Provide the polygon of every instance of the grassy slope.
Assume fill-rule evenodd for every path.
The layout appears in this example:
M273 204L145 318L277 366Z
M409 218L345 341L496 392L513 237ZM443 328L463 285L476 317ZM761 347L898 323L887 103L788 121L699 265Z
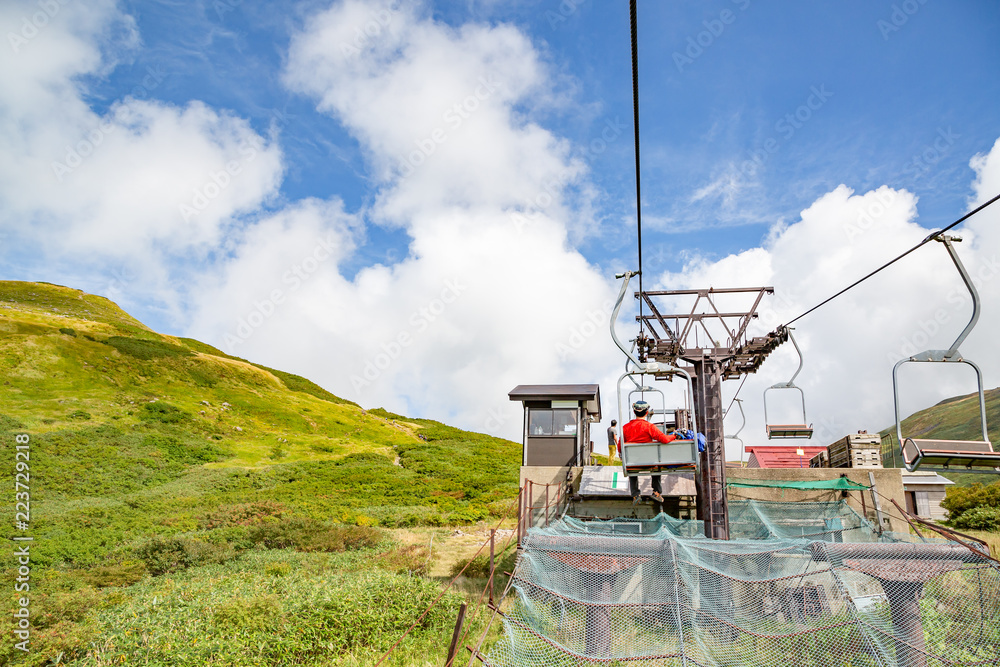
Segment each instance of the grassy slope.
M111 567L113 580L134 564L136 551L153 538L176 536L226 546L239 527L212 528L213 517L229 516L247 506L276 508L276 516L389 527L467 523L503 514L515 503L520 455L518 444L456 429L429 420L409 419L380 410L367 410L333 395L308 380L232 357L198 341L156 334L106 299L63 287L38 283L0 282L0 434L2 466L13 472L13 435L26 432L31 438L32 563L36 570L52 573L52 583L69 577L73 585L51 583L53 595ZM6 538L13 537L14 509L10 503L1 506ZM132 605L133 585L115 599ZM94 623L93 609L80 616ZM238 557L232 573L243 572Z
M954 440L981 440L979 414L978 393L948 398L929 408L920 411L903 420L902 429L905 437L936 438ZM1000 388L985 391L988 434L991 442L996 443L1000 442ZM995 475L968 473L949 473L944 475L962 486L977 482L988 483L1000 479ZM885 429L881 433L884 445L883 456L888 449L890 442L895 449L897 466L901 466L894 427ZM1000 446L993 446L1000 451Z

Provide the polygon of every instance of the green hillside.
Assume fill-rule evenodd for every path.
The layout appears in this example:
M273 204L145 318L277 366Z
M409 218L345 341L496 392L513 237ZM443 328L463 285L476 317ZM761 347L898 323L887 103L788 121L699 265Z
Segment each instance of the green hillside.
M904 437L935 438L953 440L980 440L982 436L979 413L978 393L948 398L929 408L917 412L903 420L902 427ZM985 391L986 414L990 441L994 443L1000 442L1000 388ZM890 455L894 454L896 467L902 466L896 440L895 427L882 430L884 465L891 465ZM974 473L949 473L944 475L962 485L978 481L988 483L998 478L993 475Z
M332 664L341 653L371 655L414 614L409 606L386 635L317 648L324 639L281 626L300 635L297 651L262 653L252 660L248 643L278 628L264 617L300 614L305 624L336 622L313 607L292 609L281 588L296 585L303 593L333 577L346 590L363 589L356 576L380 581L375 587L403 591L417 601L427 596L417 581L391 580L402 572L425 571L427 555L394 542L387 528L465 524L502 515L515 504L521 448L515 443L421 419L410 419L341 399L303 378L239 359L197 341L157 334L104 298L46 283L0 282L0 450L13 485L16 435L30 439L31 562L38 592L33 639L33 651L27 657L0 645L0 659L44 665L43 653L81 659L80 665L119 663L114 651L97 651L92 643L112 632L127 647L123 623L147 598L164 600L164 588L201 590L187 600L201 611L164 616L162 622L140 614L129 637L177 634L159 644L123 648L120 662L150 664L314 664ZM196 636L187 626L206 615L217 620L200 629L206 643L182 661L173 652ZM3 505L4 537L16 537L13 501ZM246 586L210 586L203 577L245 582ZM440 617L427 626L428 637L439 631ZM340 567L354 575L331 575ZM227 631L243 639L224 640ZM261 574L270 567L280 575Z

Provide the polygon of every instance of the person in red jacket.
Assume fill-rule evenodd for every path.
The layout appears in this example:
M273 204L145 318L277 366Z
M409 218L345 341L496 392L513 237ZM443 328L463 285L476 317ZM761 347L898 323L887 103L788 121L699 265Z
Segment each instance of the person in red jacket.
M665 435L655 425L648 421L650 414L650 405L646 402L641 400L633 403L632 407L635 418L627 423L622 427L623 441L627 443L646 443L656 441L663 443L669 443L677 439L675 434ZM663 502L661 476L654 473L651 477L653 490L652 495L653 499L658 502ZM638 478L632 475L629 479L630 489L634 502L639 502ZM621 447L619 443L619 452L621 455Z

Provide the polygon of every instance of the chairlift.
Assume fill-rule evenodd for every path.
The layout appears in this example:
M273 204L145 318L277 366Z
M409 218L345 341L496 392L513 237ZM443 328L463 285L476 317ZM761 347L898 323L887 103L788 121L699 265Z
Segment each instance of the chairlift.
M740 426L733 435L725 435L724 439L732 439L738 441L740 445L740 459L741 467L745 467L744 459L745 453L745 445L743 441L739 436L746 424L745 414L742 407L742 399L736 398L734 399L740 412L742 421ZM722 416L724 420L727 415L728 417L729 410Z
M621 386L626 377L633 378L641 375L643 371L627 371L618 380L618 422L617 429L621 450L622 465L626 476L637 476L643 474L654 474L696 469L698 461L698 450L696 440L675 440L669 443L652 442L646 443L631 443L623 440L623 424L627 419L628 411L631 405L631 397L637 390L626 393ZM693 380L689 374L678 368L667 370L661 368L659 372L671 372L685 377L689 388L688 397L693 396ZM694 420L693 406L689 397L688 406ZM624 411L621 403L624 396L628 399Z
M693 431L698 432L693 403L693 380L688 372L673 366L665 366L655 362L641 362L632 350L628 349L618 337L615 328L619 312L631 278L636 272L627 272L615 276L624 280L610 320L611 338L627 358L625 371L620 377L617 383L618 422L617 433L621 448L622 467L625 475L631 477L643 475L696 469L699 460L697 440L675 440L669 443L626 443L623 438L624 417L629 413L622 410L622 400L627 397L630 408L632 394L643 390L660 392L665 411L665 400L661 391L642 385L643 376L649 374L664 374L685 376L688 385L687 400L692 420ZM622 385L628 377L636 388L627 392Z
M803 367L803 357L800 349L791 333L792 329L784 326L784 331L794 347L799 357L799 366L789 381L775 384L765 389L763 401L764 405L765 426L768 439L807 439L812 437L813 433L812 425L807 422L804 394L803 390L793 382ZM770 424L767 415L767 392L776 389L793 389L799 392L802 405L802 424Z
M975 468L1000 468L1000 454L994 451L988 436L982 372L976 364L960 355L959 347L977 323L980 311L980 301L978 293L973 283L952 244L961 241L961 237L952 237L942 234L935 237L936 241L943 243L972 297L973 303L973 313L969 323L948 350L928 350L897 362L893 369L893 391L897 441L900 445L903 461L907 470L912 472L923 466L938 466L948 469L961 466L968 470ZM972 367L975 371L977 379L981 432L981 440L965 441L960 440L924 439L903 436L900 413L897 371L903 364L912 362L962 363Z
M628 403L632 404L632 397L636 394L644 395L646 393L651 393L658 394L660 398L660 408L658 409L651 405L649 414L651 415L650 421L664 432L668 429L667 415L671 414L675 415L673 430L680 427L676 425L677 420L676 415L680 410L667 408L664 392L654 386L643 385L638 382L630 374L630 378L635 388L629 392ZM630 366L630 361L626 365L626 372Z

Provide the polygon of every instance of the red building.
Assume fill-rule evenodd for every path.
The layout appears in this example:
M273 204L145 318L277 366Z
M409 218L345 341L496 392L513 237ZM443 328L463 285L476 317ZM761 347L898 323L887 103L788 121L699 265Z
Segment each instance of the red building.
M794 446L785 445L781 446L747 446L746 450L750 455L747 466L749 468L808 468L810 459L817 454L826 450L826 446Z

